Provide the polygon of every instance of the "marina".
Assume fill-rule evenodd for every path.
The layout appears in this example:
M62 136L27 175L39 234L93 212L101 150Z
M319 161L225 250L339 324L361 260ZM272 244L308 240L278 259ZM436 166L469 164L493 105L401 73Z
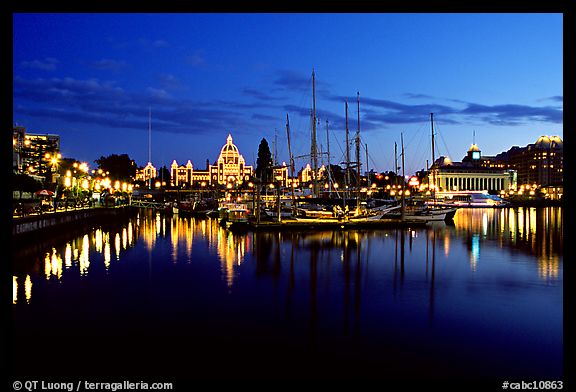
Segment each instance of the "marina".
M571 218L564 188L563 134L563 71L573 58L563 55L565 12L553 8L541 13L421 13L408 7L409 12L207 12L13 12L10 18L13 83L11 202L10 261L13 291L8 351L11 389L114 390L125 389L195 391L205 382L213 389L275 389L292 384L299 389L389 390L394 391L541 389L572 390L568 344L572 340L564 309L571 309L564 280L565 215Z
M485 380L527 376L554 379L561 377L562 345L563 220L562 207L506 209L459 209L451 223L382 227L327 228L300 227L296 230L259 230L236 233L221 226L216 218L185 217L144 210L113 225L86 227L84 232L70 233L68 238L43 239L34 246L15 249L13 300L16 350L11 358L17 374L49 372L53 376L81 372L87 376L149 373L203 379L221 376L223 370L211 364L223 353L236 365L226 370L226 376L244 380L260 377L263 372L270 377L282 377L289 368L290 377L319 379L341 375L365 379L403 379L416 371L428 377L479 377ZM194 367L179 359L194 352ZM109 349L119 353L103 362L99 359ZM45 348L46 341L58 342L57 352Z

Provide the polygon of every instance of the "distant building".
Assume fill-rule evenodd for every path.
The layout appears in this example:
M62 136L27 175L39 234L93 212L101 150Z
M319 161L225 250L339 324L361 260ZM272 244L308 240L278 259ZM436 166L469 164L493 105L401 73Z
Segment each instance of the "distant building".
M151 162L148 162L146 166L142 168L137 169L135 179L137 181L142 181L147 182L156 178L157 176L157 169L153 166Z
M35 176L41 176L52 182L52 178L56 171L56 159L61 159L60 148L60 136L53 134L44 134L30 133L26 132L26 128L21 126L13 126L13 170L17 173L24 173Z
M299 178L301 183L307 183L313 181L315 177L314 175L314 171L308 163L301 171L299 174ZM326 168L323 164L322 166L318 168L318 175L317 177L319 181L323 177L326 170Z
M541 136L535 143L522 147L515 146L505 152L498 154L493 160L494 164L517 170L518 176L518 183L522 185L533 184L543 187L555 186L563 184L563 140L558 136Z
M233 142L231 134L229 134L226 143L221 149L219 156L213 165L207 165L206 170L194 170L190 161L184 166L179 166L175 159L171 166L171 186L191 186L197 183L204 183L208 185L225 185L230 183L239 185L249 180L253 173L253 166L246 165L244 157L239 152L238 148Z
M472 144L466 155L461 162L454 162L447 157L442 156L434 162L432 169L429 173L428 178L429 184L435 184L434 189L441 191L486 191L494 193L498 193L503 190L507 191L516 187L516 170L495 166L491 166L486 162L490 161L482 158L481 151L477 144Z

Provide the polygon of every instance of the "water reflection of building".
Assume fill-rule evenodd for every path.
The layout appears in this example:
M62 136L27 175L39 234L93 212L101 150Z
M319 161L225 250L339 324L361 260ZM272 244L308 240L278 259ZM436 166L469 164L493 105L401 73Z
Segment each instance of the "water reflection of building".
M44 252L40 261L40 267L45 279L49 281L59 281L65 279L68 274L79 274L83 277L89 273L91 265L100 260L105 269L109 269L112 262L112 253L116 255L115 261L120 260L120 252L133 245L136 237L134 226L130 223L119 228L117 232L104 230L100 228L92 230L88 233L70 240L60 247L51 247L49 251ZM24 297L26 304L31 302L33 281L30 274L26 274L23 284L19 284L19 275L13 276L13 303L22 302L17 299L23 294L18 292L21 286L24 290ZM94 257L94 253L100 254L101 258Z
M454 218L455 232L463 234L465 239L469 242L469 247L471 260L475 260L479 254L483 241L497 241L500 249L509 248L515 251L522 251L536 256L540 278L557 279L560 267L559 263L563 253L563 228L562 207L537 208L529 207L522 207L515 209L460 209Z

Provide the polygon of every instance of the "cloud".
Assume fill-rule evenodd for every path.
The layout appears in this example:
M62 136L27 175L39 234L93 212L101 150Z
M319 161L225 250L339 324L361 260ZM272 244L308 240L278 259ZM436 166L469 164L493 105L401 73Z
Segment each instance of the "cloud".
M493 105L485 105L469 103L467 108L459 112L460 114L478 116L483 120L492 124L499 125L515 125L524 123L528 121L537 121L555 123L563 123L563 110L553 107L536 107L524 105L511 104Z
M152 118L154 129L160 132L195 134L205 134L216 131L233 129L238 131L262 128L284 123L287 111L293 125L301 125L299 132L309 129L310 107L306 105L292 105L287 97L284 101L259 90L245 88L240 92L255 99L246 101L246 97L236 100L196 100L179 97L172 93L181 82L174 75L162 74L159 78L161 84L136 91L128 91L116 85L114 81L94 79L56 78L25 79L17 75L13 80L14 116L27 115L42 118L57 118L64 121L88 124L100 124L114 128L147 130L148 108L152 107ZM561 123L563 118L562 110L556 107L519 105L513 104L487 105L469 102L450 105L441 105L432 102L412 105L401 102L360 96L361 131L385 131L402 124L423 123L428 121L430 113L440 114L439 119L443 124L456 124L474 121L500 125L532 124L536 121L541 122ZM330 105L320 105L316 111L320 122L319 129L325 130L325 121L329 119L329 128L338 133L345 129L344 99L349 101L349 129L352 134L357 128L355 96L328 95ZM299 86L299 78L281 78L276 85ZM300 116L302 120L292 122L294 116Z
M550 101L563 103L563 96L561 95L557 96L552 96L543 98L538 100L539 101Z
M243 94L263 101L279 101L286 100L286 97L279 96L275 95L270 95L263 92L259 90L248 88L244 88L242 91Z
M277 71L278 75L273 82L274 86L273 91L291 91L302 92L309 91L312 95L312 77L311 72L308 76L302 73L289 70L281 70ZM323 80L316 77L315 82L316 94L324 96L329 95L330 84Z
M25 68L38 70L51 71L56 70L57 66L60 62L56 59L51 57L47 57L42 60L22 61L21 66Z
M152 123L156 131L162 132L199 134L234 128L250 129L254 124L247 113L230 105L214 102L203 102L175 98L164 89L151 87L139 92L128 92L116 86L114 82L102 81L96 79L80 80L69 78L60 78L28 80L16 76L14 80L14 89L13 93L15 102L14 116L26 115L44 118L56 118L68 122L103 125L108 127L141 130L147 130L148 108L152 107Z
M98 70L113 71L119 71L127 67L127 63L125 61L121 61L110 59L101 59L90 64L91 67Z
M405 93L402 95L410 99L434 99L434 97L426 94L414 93Z

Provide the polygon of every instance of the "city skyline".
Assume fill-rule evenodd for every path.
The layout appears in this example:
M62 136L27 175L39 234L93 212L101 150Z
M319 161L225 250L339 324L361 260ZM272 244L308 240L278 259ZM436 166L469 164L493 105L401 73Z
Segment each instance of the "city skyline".
M348 100L350 138L357 130L356 93L360 95L360 125L362 141L369 146L370 168L380 172L394 169L394 141L400 146L400 132L404 134L407 174L422 169L430 158L430 111L435 113L435 128L438 133L437 152L459 162L474 140L484 155L495 155L515 145L522 146L535 142L540 135L563 135L562 14L14 14L13 91L13 121L33 132L60 134L63 156L86 161L91 165L101 156L126 153L142 167L148 160L148 115L152 113L152 163L157 167L191 160L195 167L204 167L206 159L214 162L229 133L248 164L254 164L260 140L266 137L272 151L276 134L279 161L288 161L285 122L289 114L295 156L310 153L310 110L312 102L311 73L315 69L317 85L318 144L326 150L325 123L329 120L331 161L336 164L344 160L344 100ZM297 159L296 167L306 166L306 159Z

